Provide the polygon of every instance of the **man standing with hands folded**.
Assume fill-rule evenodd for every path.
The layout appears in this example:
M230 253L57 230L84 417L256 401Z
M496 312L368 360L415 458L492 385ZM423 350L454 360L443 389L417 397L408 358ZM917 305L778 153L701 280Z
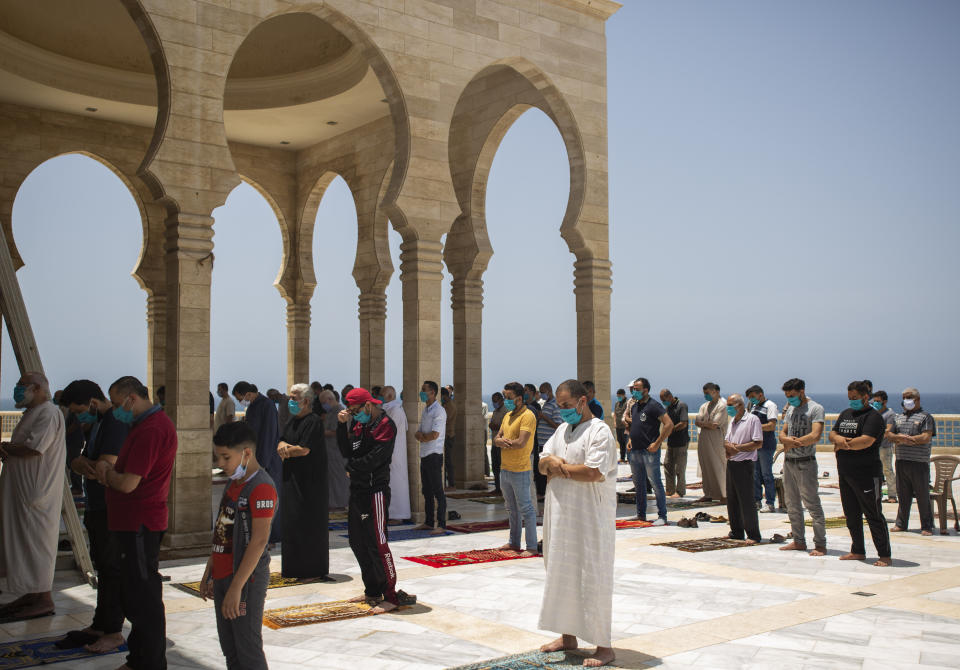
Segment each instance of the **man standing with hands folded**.
M733 394L727 398L727 413L730 419L724 442L724 447L727 459L726 478L727 505L731 539L743 540L746 533L747 543L754 544L761 542L758 520L758 512L753 499L755 473L754 469L757 459L757 450L763 445L763 433L760 421L756 415L746 412L742 397L738 394Z

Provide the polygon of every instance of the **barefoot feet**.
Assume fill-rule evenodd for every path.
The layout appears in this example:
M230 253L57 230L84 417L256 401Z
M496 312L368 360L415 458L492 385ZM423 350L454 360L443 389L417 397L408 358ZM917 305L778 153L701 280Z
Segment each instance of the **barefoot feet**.
M540 651L544 653L548 653L560 651L574 650L578 648L577 638L574 636L565 634L551 642L541 646Z
M845 561L846 560L865 560L866 556L863 554L848 553L839 557L839 560Z
M584 659L583 664L584 667L600 667L609 664L616 658L612 648L598 646L594 654Z
M781 551L806 551L807 548L805 543L801 543L794 541L780 548Z

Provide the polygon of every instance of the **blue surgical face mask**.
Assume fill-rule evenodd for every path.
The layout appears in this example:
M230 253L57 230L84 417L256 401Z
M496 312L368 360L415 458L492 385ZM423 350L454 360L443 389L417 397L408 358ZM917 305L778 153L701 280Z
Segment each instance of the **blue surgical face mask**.
M113 414L116 419L122 423L128 425L132 425L134 418L132 410L127 410L121 406L113 409Z
M357 422L361 424L367 424L371 419L371 414L365 411L361 411L354 417Z
M229 479L234 481L239 480L245 477L247 469L241 458L241 463L237 467L233 473L229 477Z
M759 403L759 399L755 397L751 397L749 400L750 405L753 406L757 406Z
M512 399L504 399L504 407L509 411L514 411L516 408L516 402Z
M787 402L793 407L799 407L802 403L800 396L797 395L792 397L787 398Z
M713 399L711 395L708 393L704 393L704 399L709 402L710 401Z
M503 407L503 402L501 401L502 402L493 401L493 405L495 409L499 409L502 405Z
M25 400L26 390L26 386L17 384L19 385L15 385L13 392L13 398L16 403L20 403Z
M334 407L332 404L324 402L320 404L325 412L329 413L333 411Z
M545 401L545 402L550 400L550 396L549 395L545 393L541 393L540 396L543 401Z
M291 398L288 401L288 409L291 414L296 415L300 413L301 408L299 402Z
M726 409L728 416L732 417L736 417L737 410L736 406L728 405Z
M427 392L423 391L419 391L419 398L421 402L426 403L430 400L429 399Z
M635 390L631 390L631 395L634 400L638 401L642 401L644 395L642 391Z
M582 420L582 414L575 409L577 408L559 409L560 416L563 421L571 425L576 425Z
M883 404L879 401L875 401L870 403L870 406L877 411L882 411Z
M78 421L83 424L91 424L96 423L99 417L96 413L90 413L89 411L85 411L75 415Z
M860 399L854 399L849 401L850 408L856 411L862 410L864 407L864 402Z

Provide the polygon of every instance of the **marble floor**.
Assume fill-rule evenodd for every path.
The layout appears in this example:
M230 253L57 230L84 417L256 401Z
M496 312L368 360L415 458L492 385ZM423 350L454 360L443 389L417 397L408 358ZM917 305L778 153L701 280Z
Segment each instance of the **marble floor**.
M726 515L724 507L670 511L668 527L617 531L613 631L618 668L768 668L776 664L791 668L960 668L960 536L921 537L917 531L892 535L894 567L876 568L868 562L839 562L836 557L850 548L846 528L828 529L828 556L814 559L801 552L780 552L776 544L691 554L653 544L670 540L725 535L726 524L701 523L699 529L678 528L676 521L700 511ZM485 533L452 535L392 543L401 588L418 596L419 604L400 613L277 630L264 629L264 645L271 668L440 669L533 649L555 636L537 628L543 584L543 561L532 559L437 569L404 560L403 556L497 546L506 540L506 530ZM168 660L170 668L224 668L216 634L213 606L166 584ZM74 572L59 572L55 582L56 617L0 626L0 642L52 635L88 625L96 595ZM330 532L332 582L269 590L268 608L347 598L360 590L358 568L341 532ZM505 518L502 507L453 498L447 504L469 522ZM160 569L175 582L198 580L205 560L164 561ZM124 658L114 655L62 664L78 670L117 668ZM785 513L760 515L763 537L790 531ZM841 516L838 489L820 488L826 516ZM820 470L834 473L833 457L823 453ZM697 481L695 454L691 454L688 481ZM632 506L620 505L617 516L632 516ZM867 532L868 558L873 550ZM279 551L273 565L279 571Z

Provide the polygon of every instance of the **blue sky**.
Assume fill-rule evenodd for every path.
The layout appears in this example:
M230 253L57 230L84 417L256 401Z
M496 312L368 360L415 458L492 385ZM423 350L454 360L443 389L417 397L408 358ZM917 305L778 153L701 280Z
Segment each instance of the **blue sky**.
M614 275L612 352L614 389L638 374L679 391L695 391L708 379L737 390L755 382L774 389L787 377L802 376L812 390L841 392L850 379L869 377L883 387L953 392L960 370L956 341L960 318L960 187L960 4L949 0L810 2L629 2L608 23L608 81L611 254ZM81 376L107 383L124 373L146 374L145 295L130 276L140 247L140 224L133 200L109 170L85 157L67 156L45 163L27 179L16 198L13 231L27 265L18 273L45 365L57 387ZM512 126L495 158L488 190L488 228L495 253L485 276L484 385L488 392L513 379L559 381L576 373L576 343L572 256L558 234L570 182L565 151L556 128L540 111L530 111ZM285 381L285 305L272 284L280 264L280 237L270 208L251 187L242 185L215 214L211 381L248 379L265 388ZM355 213L345 182L336 181L322 202L314 238L319 286L313 300L311 378L343 385L359 376L356 288L350 273L356 244ZM400 281L396 272L388 289L387 380L399 385L402 371ZM447 276L443 309L443 382L452 382L452 325ZM2 349L2 396L9 396L17 371L6 337ZM390 232L394 265L399 268L399 235Z

